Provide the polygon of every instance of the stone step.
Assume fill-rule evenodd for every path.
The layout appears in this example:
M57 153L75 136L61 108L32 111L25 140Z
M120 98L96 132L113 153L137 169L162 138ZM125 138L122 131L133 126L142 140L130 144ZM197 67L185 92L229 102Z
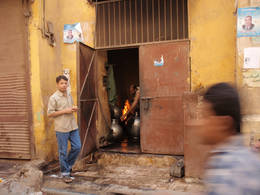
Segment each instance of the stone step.
M45 176L43 187L43 191L55 194L55 189L58 194L66 194L66 190L69 190L74 193L98 194L141 194L150 195L155 192L164 191L166 192L160 193L166 195L187 193L191 195L205 191L203 187L200 183L188 183L183 179L171 178L169 174L169 168L156 168L152 167L130 166L122 166L112 165L100 166L96 164L89 164L84 171L80 172L75 172L73 175L75 178L71 184L67 184L63 182L61 178L54 178L49 175ZM167 189L169 193L166 193ZM159 193L155 193L158 195Z
M178 160L184 158L181 156L157 155L149 154L125 154L114 152L97 152L94 159L97 159L96 163L89 164L85 164L84 168L73 173L75 180L70 184L64 183L61 178L50 177L52 175L46 175L44 180L43 191L47 194L65 194L69 192L76 195L76 193L98 195L109 194L107 195L120 194L128 195L133 194L142 194L146 195L157 194L169 195L176 194L176 195L183 194L191 195L203 192L205 187L200 183L192 183L188 182L183 178L172 178L170 175L170 170L173 164Z
M174 164L180 159L183 159L183 156L160 155L150 154L127 154L123 153L107 152L97 152L95 156L96 156L98 165L103 166L109 165L126 166L142 166L147 167L162 168L166 168L170 167Z

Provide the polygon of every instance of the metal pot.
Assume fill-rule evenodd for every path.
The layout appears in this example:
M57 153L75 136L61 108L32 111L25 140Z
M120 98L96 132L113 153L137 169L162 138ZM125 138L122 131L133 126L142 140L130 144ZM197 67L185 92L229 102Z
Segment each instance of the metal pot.
M140 119L137 115L137 113L134 120L134 121L130 130L130 134L134 139L138 139L140 136Z
M112 123L110 129L111 127L111 135L113 140L117 140L121 138L123 134L123 130L121 126L119 125L117 120L116 119L112 119Z

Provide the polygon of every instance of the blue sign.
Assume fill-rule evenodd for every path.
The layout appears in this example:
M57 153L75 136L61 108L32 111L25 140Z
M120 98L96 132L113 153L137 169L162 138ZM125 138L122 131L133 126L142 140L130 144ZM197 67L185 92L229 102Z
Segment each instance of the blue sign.
M239 8L238 10L237 29L237 37L253 37L260 36L260 7L251 7L247 8Z
M83 42L83 36L81 27L80 23L76 23L74 24L65 24L64 27L64 36L63 34L64 43L75 43L73 42L77 41Z

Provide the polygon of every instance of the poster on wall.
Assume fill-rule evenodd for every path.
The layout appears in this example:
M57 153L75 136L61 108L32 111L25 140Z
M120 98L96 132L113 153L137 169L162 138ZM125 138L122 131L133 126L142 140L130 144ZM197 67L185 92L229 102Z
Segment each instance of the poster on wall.
M250 48L245 48L244 51L244 67L242 68L249 69L256 68L260 68L260 47L248 47Z
M237 26L237 37L251 37L260 36L260 7L252 7L248 8L240 8L238 9Z
M82 29L80 23L77 23L73 24L65 24L64 27L63 35L64 37L64 43L74 43L76 41L83 42L83 36Z

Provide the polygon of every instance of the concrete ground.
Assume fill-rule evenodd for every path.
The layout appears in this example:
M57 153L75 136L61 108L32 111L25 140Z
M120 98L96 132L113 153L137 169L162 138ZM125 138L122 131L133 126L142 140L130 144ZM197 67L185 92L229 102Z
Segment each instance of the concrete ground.
M174 179L169 176L169 169L165 168L140 167L132 166L118 166L110 165L112 166L101 167L96 164L92 165L88 165L87 169L83 172L77 172L73 174L75 178L73 182L69 184L64 183L62 179L54 177L52 177L56 175L51 174L44 176L44 180L42 190L46 192L65 192L65 191L73 193L89 193L100 194L104 193L127 194L149 194L165 190L170 194L176 194L177 192L181 192L192 195L193 194L201 194L204 190L204 186L200 183L189 183L185 182L185 179Z
M64 183L62 179L57 177L58 173L50 173L44 176L44 180L42 188L42 191L48 194L117 194L145 194L182 195L194 195L203 194L205 188L199 180L189 179L178 179L170 177L170 165L175 161L173 157L150 155L129 155L114 153L104 153L100 154L97 162L93 164L85 164L84 171L76 171L73 175L75 178L71 184Z
M0 194L23 194L52 195L81 195L85 194L92 195L108 195L123 194L128 195L132 194L153 195L196 195L203 194L204 190L202 183L198 180L183 178L179 179L170 177L170 167L182 157L178 157L163 155L135 154L126 154L106 152L97 152L94 158L91 158L91 162L83 160L77 162L73 175L75 178L72 183L68 184L64 183L57 170L58 164L57 162L46 167L43 161L2 160L0 160L0 177L2 180L0 183ZM44 174L42 177L42 170Z

